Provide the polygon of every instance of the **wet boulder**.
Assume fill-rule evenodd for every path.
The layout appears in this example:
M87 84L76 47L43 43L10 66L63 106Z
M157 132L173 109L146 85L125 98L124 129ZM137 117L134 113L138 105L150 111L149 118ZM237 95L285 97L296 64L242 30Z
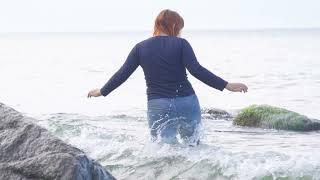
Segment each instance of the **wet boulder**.
M11 180L35 180L39 179L54 180L110 180L115 178L105 170L103 168L100 164L90 158L81 150L66 143L52 135L45 129L35 124L34 125L35 120L27 117L1 103L0 104L0 179Z
M241 110L236 116L232 123L235 125L251 127L256 127L268 129L288 130L297 131L307 131L320 130L320 121L318 120L308 118L308 117L286 109L271 106L267 105L252 105L248 107Z
M207 119L222 120L220 119L229 120L233 118L233 116L231 114L224 110L213 108L205 108L201 110L202 117Z

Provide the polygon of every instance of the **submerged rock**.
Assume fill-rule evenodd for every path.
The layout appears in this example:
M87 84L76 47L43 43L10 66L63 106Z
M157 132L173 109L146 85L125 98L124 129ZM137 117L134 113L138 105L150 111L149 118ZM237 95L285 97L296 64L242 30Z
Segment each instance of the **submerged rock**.
M207 108L203 109L202 110L202 114L204 118L211 119L223 119L228 120L232 118L231 114L230 114L226 111L224 110L212 108L209 109Z
M47 130L33 123L36 120L24 116L20 113L0 103L0 180L25 180L44 179L49 180L53 179L62 180L110 180L115 178L110 174L99 164L85 155L83 151L68 144L50 134Z
M234 125L253 127L257 127L269 129L287 130L300 131L305 131L320 130L320 120L310 119L306 116L299 114L295 112L280 108L267 105L252 105L240 111L240 112L235 118L233 122Z

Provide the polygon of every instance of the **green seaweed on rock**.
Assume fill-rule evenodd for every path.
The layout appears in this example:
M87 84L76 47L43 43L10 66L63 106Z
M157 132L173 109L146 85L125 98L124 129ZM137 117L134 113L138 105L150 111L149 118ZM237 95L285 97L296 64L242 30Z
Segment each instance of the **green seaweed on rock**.
M287 130L300 131L305 131L320 130L320 121L312 119L310 119L306 116L300 114L289 110L277 107L266 105L252 105L243 109L235 118L233 122L234 125L253 127L257 127L269 129Z

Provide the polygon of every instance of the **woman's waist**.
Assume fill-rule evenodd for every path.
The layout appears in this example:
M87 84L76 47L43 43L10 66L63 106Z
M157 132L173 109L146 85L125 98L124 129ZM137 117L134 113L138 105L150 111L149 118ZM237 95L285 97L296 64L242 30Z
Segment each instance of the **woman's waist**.
M171 81L162 82L152 81L146 82L147 88L151 90L154 89L159 89L170 90L177 91L185 89L192 89L192 87L191 83L187 80L184 80L180 81Z
M154 99L165 98L172 98L183 97L195 94L195 92L192 87L188 88L181 89L177 91L170 90L166 89L156 89L148 88L147 92L147 96L148 100Z

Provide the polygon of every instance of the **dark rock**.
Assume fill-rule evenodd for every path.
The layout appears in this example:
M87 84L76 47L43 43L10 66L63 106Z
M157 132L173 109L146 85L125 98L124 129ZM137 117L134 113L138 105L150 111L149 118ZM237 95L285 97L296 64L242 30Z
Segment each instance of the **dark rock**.
M104 169L102 166L93 160L86 156L84 152L64 142L51 134L45 129L35 124L34 125L35 120L24 116L20 113L0 103L0 180L25 180L29 179L62 180L103 180L116 179Z
M203 117L208 119L212 119L216 120L217 119L221 119L228 120L233 118L231 114L230 115L227 111L219 109L211 108L206 108L202 109L202 115Z

